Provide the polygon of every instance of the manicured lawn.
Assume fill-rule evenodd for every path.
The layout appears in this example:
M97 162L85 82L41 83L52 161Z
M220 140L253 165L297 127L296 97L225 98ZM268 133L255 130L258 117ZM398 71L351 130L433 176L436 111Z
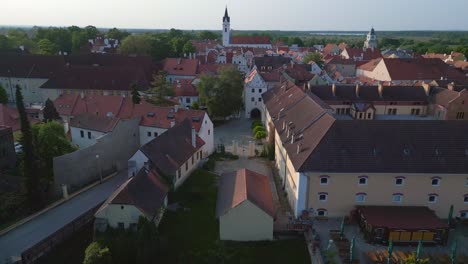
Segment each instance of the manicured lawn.
M162 253L160 263L311 263L304 240L290 240L240 243L236 242L225 242L219 241L218 224L215 214L217 188L215 175L203 170L198 170L172 196L170 203L177 202L184 208L176 212L167 211L159 227L160 235L165 245L164 255Z

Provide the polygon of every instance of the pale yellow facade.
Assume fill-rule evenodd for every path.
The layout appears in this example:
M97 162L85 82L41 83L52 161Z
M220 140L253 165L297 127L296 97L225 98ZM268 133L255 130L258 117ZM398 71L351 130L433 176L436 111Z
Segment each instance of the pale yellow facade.
M405 105L401 104L391 105L373 105L376 111L366 111L366 118L358 118L361 119L373 119L374 115L388 115L390 109L396 109L395 115L417 115L414 113L419 113L418 116L423 116L427 115L428 111L428 105ZM338 105L330 104L330 107L333 108L334 112L340 114L343 110L350 109L352 105ZM372 118L367 118L368 112L372 112Z
M202 150L198 150L198 151L194 153L192 157L187 160L178 170L175 175L176 175L175 180L174 187L177 188L182 184L198 166L199 163L202 158Z
M441 218L447 218L450 206L454 204L454 216L460 216L460 212L468 210L468 203L464 203L464 196L468 194L468 174L425 174L403 173L330 173L326 174L318 173L306 173L309 179L309 183L307 193L307 207L316 209L326 209L326 215L330 217L341 217L349 214L354 207L359 205L406 206L426 206L432 209ZM356 202L356 194L365 194L365 200L362 202ZM402 194L401 202L393 202L393 194ZM367 176L367 184L363 185L359 184L359 177ZM440 177L439 186L432 186L432 180L435 177ZM329 177L326 185L321 184L320 180L321 176L325 176ZM403 177L403 185L396 185L396 177ZM324 193L327 197L325 201L319 201L319 193ZM429 202L429 195L437 196L434 202Z
M273 240L273 218L248 200L246 200L230 210L223 215L219 217L220 238L221 240L244 241L252 241Z
M131 224L137 224L140 216L144 216L142 212L132 205L109 204L104 208L96 213L95 218L106 219L109 226L113 228L119 228L119 223L123 224L125 229L129 228Z

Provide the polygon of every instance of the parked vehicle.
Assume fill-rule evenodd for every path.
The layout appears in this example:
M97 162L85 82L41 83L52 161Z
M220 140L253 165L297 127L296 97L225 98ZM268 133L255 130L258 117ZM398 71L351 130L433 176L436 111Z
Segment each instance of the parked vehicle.
M23 147L19 142L15 142L14 145L16 154L17 153L18 154L22 152L22 147Z

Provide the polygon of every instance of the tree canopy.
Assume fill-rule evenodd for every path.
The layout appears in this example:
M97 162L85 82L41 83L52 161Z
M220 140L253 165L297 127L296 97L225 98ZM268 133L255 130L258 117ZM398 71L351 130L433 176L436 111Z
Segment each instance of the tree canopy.
M132 102L134 104L139 104L141 100L138 90L138 86L135 84L131 86L132 90L131 88Z
M167 96L171 96L175 93L174 92L170 83L167 82L166 77L166 72L164 71L159 71L158 74L153 74L153 81L151 82L151 86L150 93L153 93L158 99L162 99Z
M45 106L43 110L44 120L46 122L60 119L60 116L55 107L52 101L48 98L45 103Z
M114 27L107 32L106 36L107 38L116 39L120 41L124 39L125 38L130 35L130 33L126 31L122 30L120 30Z
M201 77L200 83L198 84L197 88L199 95L200 104L205 106L211 116L224 118L239 112L242 106L243 79L241 73L233 65L222 68L218 77L213 77L205 75Z
M124 39L122 41L119 47L119 49L122 54L129 55L150 55L151 49L151 40L150 35L146 34L142 34L140 35L130 35Z
M6 91L0 84L0 104L7 104L8 102L8 96Z
M110 264L112 263L112 259L111 254L109 248L101 246L102 245L98 242L93 242L86 248L85 253L85 257L83 263L84 264Z
M317 52L310 52L304 57L303 61L304 63L308 63L312 61L314 61L321 69L323 66L324 62L321 54Z

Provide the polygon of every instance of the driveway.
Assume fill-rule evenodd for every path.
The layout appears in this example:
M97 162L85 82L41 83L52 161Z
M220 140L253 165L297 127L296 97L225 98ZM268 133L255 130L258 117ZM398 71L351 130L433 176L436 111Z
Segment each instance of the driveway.
M251 119L241 118L239 119L233 119L225 123L214 128L214 136L215 144L219 144L232 145L233 140L235 140L241 145L248 145L249 141L254 140L252 136L251 123Z
M0 264L12 256L20 256L22 252L31 247L78 217L92 208L106 200L127 178L127 171L124 170L105 182L87 191L82 193L26 223L16 228L0 237Z

